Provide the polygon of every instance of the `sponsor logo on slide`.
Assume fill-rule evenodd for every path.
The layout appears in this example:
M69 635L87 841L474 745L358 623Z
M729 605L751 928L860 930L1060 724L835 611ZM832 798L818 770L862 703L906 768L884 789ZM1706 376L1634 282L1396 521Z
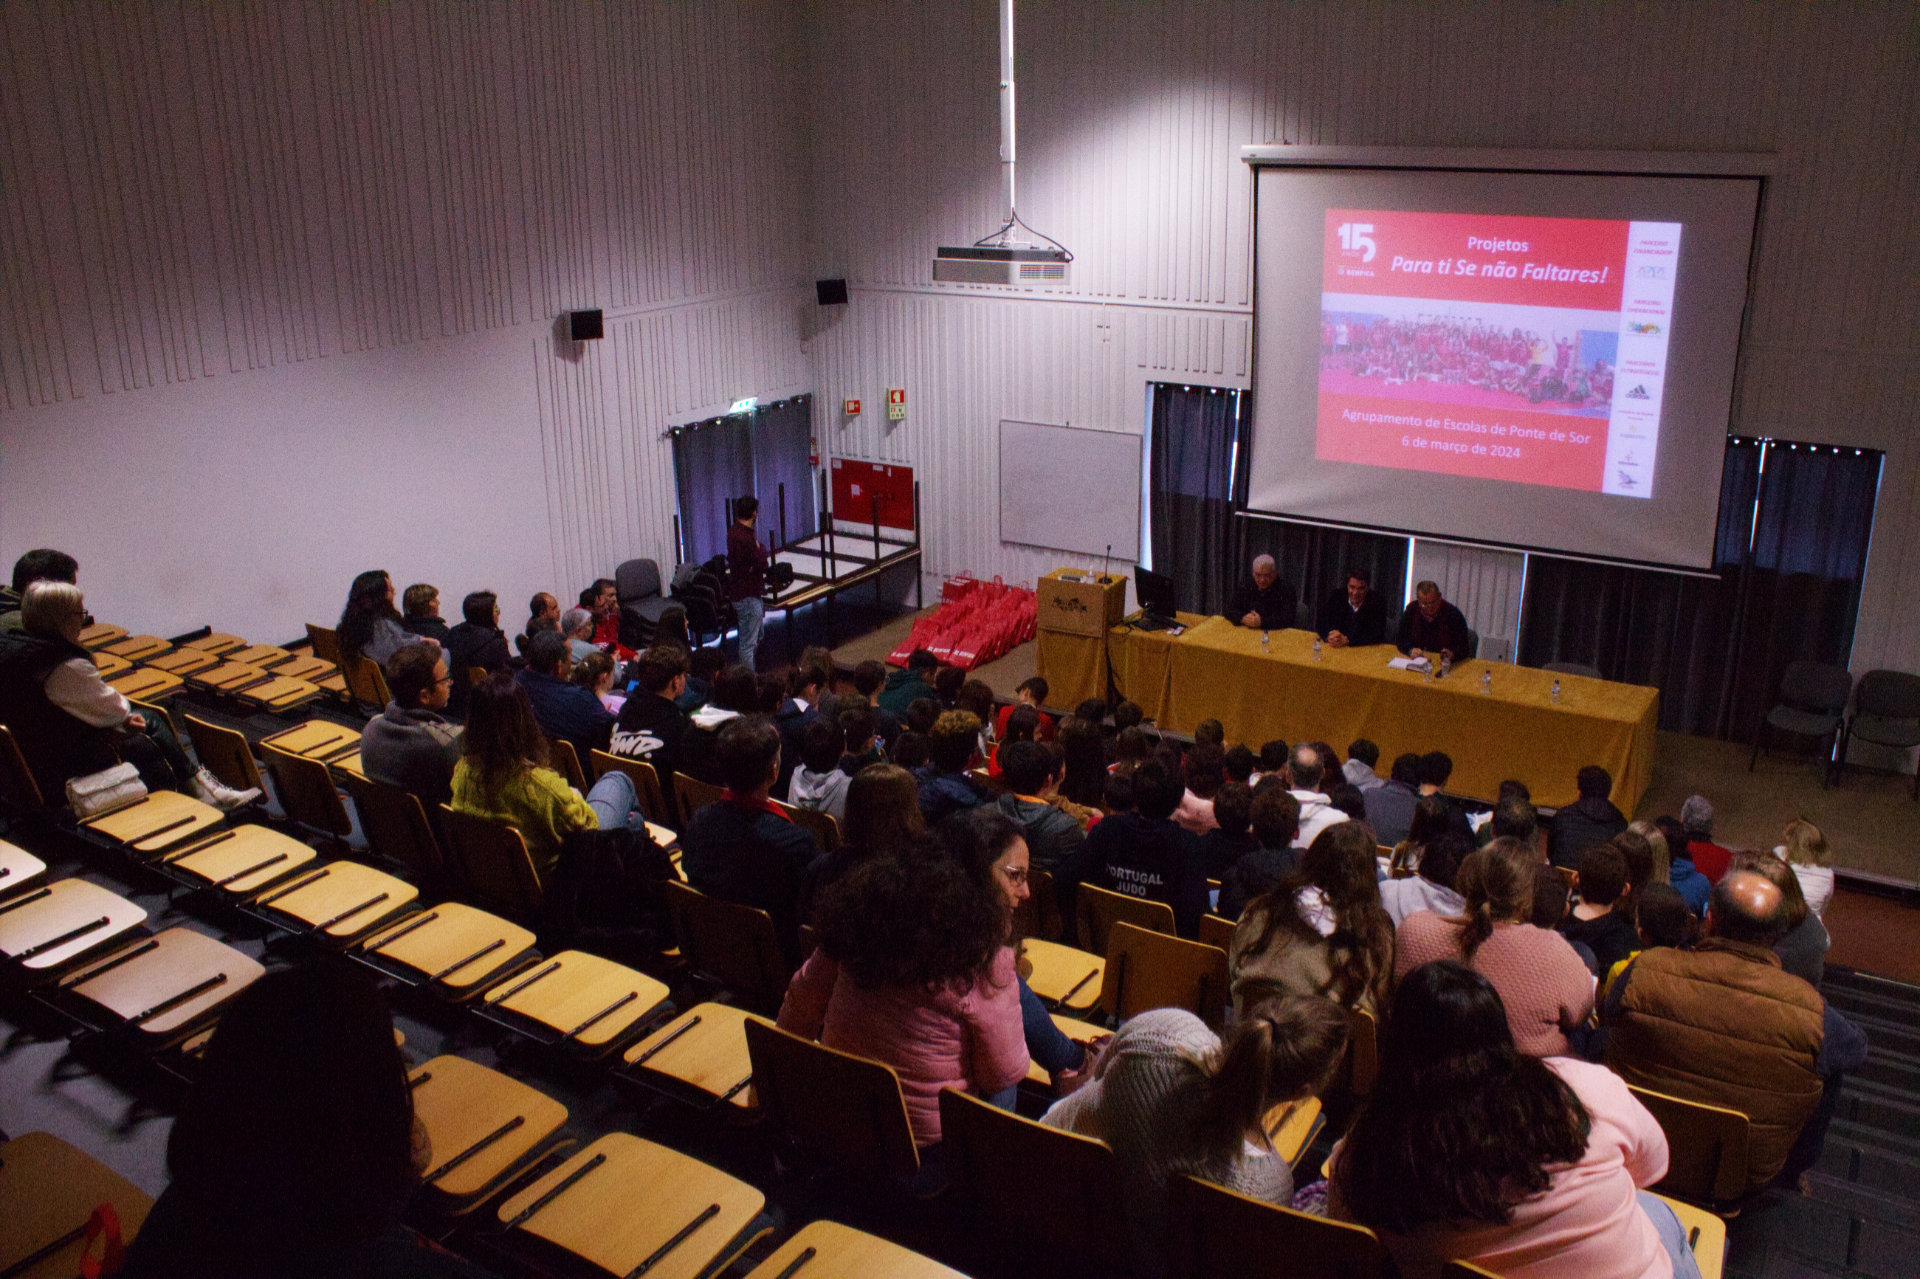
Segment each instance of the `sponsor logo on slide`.
M1638 483L1631 474L1623 470L1618 472L1618 477L1616 481L1616 486L1623 489L1633 489L1638 487Z
M1638 384L1626 393L1626 398L1641 400L1649 400L1651 397L1645 385L1643 384Z
M1658 334L1663 331L1657 323L1631 321L1626 324L1627 332L1635 334Z

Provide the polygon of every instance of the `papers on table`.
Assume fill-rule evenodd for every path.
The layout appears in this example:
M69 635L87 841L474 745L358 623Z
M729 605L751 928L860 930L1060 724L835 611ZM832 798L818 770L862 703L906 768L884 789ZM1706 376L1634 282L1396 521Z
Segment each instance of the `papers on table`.
M737 717L739 712L708 705L700 708L691 714L690 719L695 725L708 730L715 730L730 720Z
M1433 668L1429 658L1425 657L1415 658L1397 656L1387 663L1391 669L1406 670L1423 673Z

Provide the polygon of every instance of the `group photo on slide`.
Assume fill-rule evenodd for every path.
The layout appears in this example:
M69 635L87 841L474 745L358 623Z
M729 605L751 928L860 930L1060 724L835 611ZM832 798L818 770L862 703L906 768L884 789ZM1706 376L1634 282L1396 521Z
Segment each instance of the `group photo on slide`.
M1618 327L1595 328L1582 313L1545 309L1526 326L1483 315L1436 313L1430 300L1349 298L1347 304L1365 302L1366 309L1327 306L1322 315L1320 382L1321 390L1497 409L1525 409L1606 418L1611 410L1618 346ZM1412 313L1391 313L1385 307L1400 302Z

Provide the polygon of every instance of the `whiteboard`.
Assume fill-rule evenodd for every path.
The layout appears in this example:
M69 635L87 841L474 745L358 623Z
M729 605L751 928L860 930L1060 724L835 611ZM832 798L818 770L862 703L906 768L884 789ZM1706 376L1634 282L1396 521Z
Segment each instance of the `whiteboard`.
M1139 559L1144 436L1130 433L1002 420L1000 424L1000 540L1098 556L1111 544L1116 563L1136 563Z

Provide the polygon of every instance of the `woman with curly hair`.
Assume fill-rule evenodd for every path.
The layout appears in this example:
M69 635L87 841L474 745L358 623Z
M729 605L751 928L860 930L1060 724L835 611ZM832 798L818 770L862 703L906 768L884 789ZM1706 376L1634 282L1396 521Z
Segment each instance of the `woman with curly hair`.
M348 599L336 626L336 635L343 659L349 662L364 655L382 666L397 649L419 642L419 638L406 630L401 615L394 605L395 589L386 571L374 570L359 574L352 583Z
M1377 1083L1371 1097L1329 1159L1328 1215L1373 1228L1393 1255L1403 1279L1431 1279L1452 1259L1466 1260L1511 1279L1697 1279L1699 1272L1671 1208L1639 1190L1666 1175L1669 1146L1659 1125L1618 1078L1604 1067L1570 1058L1539 1059L1516 1047L1500 997L1488 979L1457 963L1442 960L1413 970L1402 980L1381 1040Z
M1374 834L1366 823L1347 821L1325 828L1305 851L1299 866L1274 890L1250 901L1241 915L1230 944L1229 965L1235 1007L1242 1012L1268 996L1283 993L1322 997L1344 1007L1382 1012L1389 995L1393 972L1394 928L1382 905L1376 875Z
M1454 887L1465 903L1461 915L1441 915L1427 909L1408 915L1396 931L1396 976L1401 978L1419 966L1442 959L1461 962L1487 977L1501 996L1509 1018L1512 1037L1522 1052L1547 1058L1570 1052L1569 1033L1582 1030L1594 1008L1594 976L1563 935L1532 924L1536 877L1542 865L1535 849L1519 839L1503 836L1465 857L1456 874Z
M901 850L888 850L859 862L823 891L813 906L818 947L793 977L778 1017L780 1027L831 1047L884 1062L899 1074L915 1144L929 1148L941 1140L939 1092L949 1086L989 1098L1024 1079L1029 1065L1006 905L997 891L936 840L922 839Z

